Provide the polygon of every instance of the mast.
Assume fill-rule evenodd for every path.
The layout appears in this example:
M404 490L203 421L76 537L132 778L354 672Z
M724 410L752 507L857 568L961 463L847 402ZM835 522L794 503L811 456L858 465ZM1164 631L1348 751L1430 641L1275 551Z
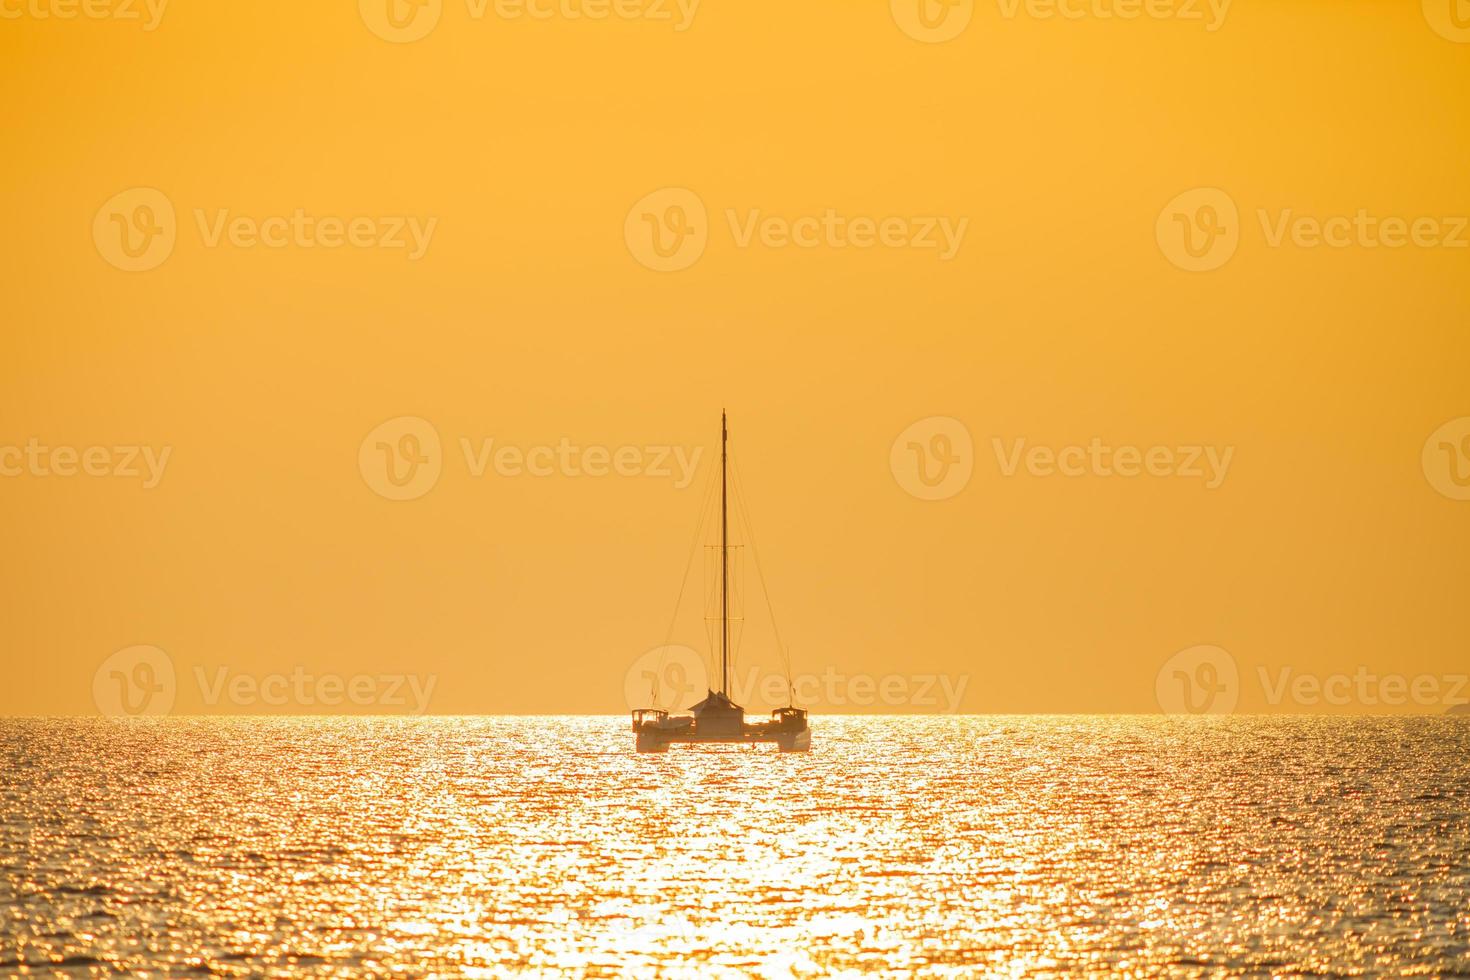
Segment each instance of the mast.
M726 414L722 408L721 475L721 540L720 544L721 558L721 684L720 693L728 696L729 678L729 606L728 583L728 550L727 487L727 448L728 436Z

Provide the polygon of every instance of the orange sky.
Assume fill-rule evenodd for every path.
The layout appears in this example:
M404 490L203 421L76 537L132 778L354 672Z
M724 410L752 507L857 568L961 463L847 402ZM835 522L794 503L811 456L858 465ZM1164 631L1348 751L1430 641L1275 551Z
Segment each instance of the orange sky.
M165 651L176 711L407 710L377 686L358 703L268 677L433 679L422 708L445 713L621 711L638 658L664 641L725 405L780 624L800 674L841 678L821 710L943 710L917 698L922 677L963 690L960 711L1157 711L1179 650L1218 645L1238 669L1237 710L1444 710L1444 693L1397 705L1356 691L1341 705L1270 693L1283 675L1463 676L1470 514L1450 463L1470 473L1470 302L1470 33L1447 3L1122 1L1012 4L752 3L442 1L400 6L96 2L83 17L65 0L0 0L3 257L0 376L0 629L12 677L0 690L0 714L94 713L106 658L140 644ZM370 476L382 444L422 455L421 486ZM754 603L743 663L779 664ZM672 639L704 649L696 601ZM907 686L863 703L863 678Z

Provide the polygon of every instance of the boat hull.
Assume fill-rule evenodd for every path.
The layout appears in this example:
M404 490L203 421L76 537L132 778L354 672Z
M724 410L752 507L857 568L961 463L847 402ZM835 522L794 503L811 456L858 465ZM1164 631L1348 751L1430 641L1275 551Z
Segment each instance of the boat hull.
M674 729L644 728L636 731L635 750L640 753L665 753L672 744L755 744L770 743L775 744L780 752L806 752L810 750L810 728L775 731L763 730L753 726L738 732L704 733L686 729Z
M773 743L782 752L805 752L810 750L810 730L806 711L793 706L777 709L767 721L748 721L742 709L721 693L711 692L709 698L694 707L689 714L672 715L659 709L642 709L633 712L632 729L636 735L636 751L650 753L665 752L673 744L750 744Z

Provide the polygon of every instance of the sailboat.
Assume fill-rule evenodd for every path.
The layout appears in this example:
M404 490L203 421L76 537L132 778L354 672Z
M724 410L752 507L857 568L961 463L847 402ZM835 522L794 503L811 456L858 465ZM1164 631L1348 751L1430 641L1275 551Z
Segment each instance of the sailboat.
M774 743L781 752L806 752L811 748L807 711L792 705L775 709L768 720L747 720L744 709L730 698L731 668L730 560L728 491L729 483L727 415L722 411L721 428L720 513L718 621L719 629L719 688L708 690L705 698L684 713L673 714L658 708L635 709L631 714L637 752L643 753L666 752L671 744L733 743L740 744Z

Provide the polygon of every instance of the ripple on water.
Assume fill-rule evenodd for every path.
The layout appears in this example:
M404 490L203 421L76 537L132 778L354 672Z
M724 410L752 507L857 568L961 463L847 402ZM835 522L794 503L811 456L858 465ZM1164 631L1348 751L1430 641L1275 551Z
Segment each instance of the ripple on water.
M0 838L0 894L5 910L0 969L260 975L491 975L513 969L591 974L795 975L844 970L1034 973L1470 973L1469 718L867 718L816 718L811 755L685 751L654 758L634 756L624 718L0 720Z

